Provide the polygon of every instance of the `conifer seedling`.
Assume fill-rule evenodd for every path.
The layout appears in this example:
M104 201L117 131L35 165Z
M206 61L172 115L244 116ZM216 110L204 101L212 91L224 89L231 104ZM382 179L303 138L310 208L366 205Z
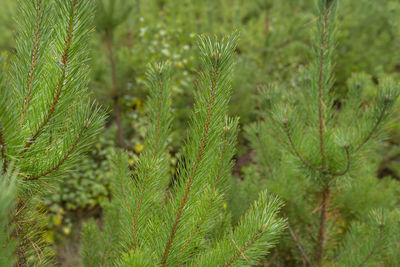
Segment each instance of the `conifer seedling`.
M51 257L42 234L44 219L41 201L42 193L53 188L51 184L71 170L82 157L101 128L104 120L104 114L90 98L87 88L88 82L88 39L92 29L93 1L65 0L21 0L18 5L19 9L16 21L18 32L15 55L10 56L1 66L0 101L0 143L2 172L18 174L15 179L17 206L11 215L13 234L10 238L17 241L17 255L16 266L45 265Z

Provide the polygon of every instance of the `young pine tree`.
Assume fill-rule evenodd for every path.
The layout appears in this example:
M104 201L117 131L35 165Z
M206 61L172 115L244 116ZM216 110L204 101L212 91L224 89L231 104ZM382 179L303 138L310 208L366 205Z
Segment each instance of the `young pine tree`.
M126 157L122 155L116 158L114 170L115 176L112 200L105 209L102 231L93 221L86 225L83 234L83 257L85 266L235 266L255 264L274 244L284 226L283 220L276 217L278 211L282 205L280 201L264 192L243 217L235 228L231 228L227 215L224 211L225 194L235 148L238 120L226 119L226 115L230 96L230 83L236 37L231 37L220 42L203 37L199 41L202 70L189 129L188 139L183 149L183 155L178 168L178 176L169 190L167 186L170 179L167 169L166 152L171 120L170 107L169 66L162 64L152 66L148 73L148 86L150 95L148 100L151 122L145 150L140 156L139 164L133 173L129 170Z
M387 123L400 90L398 84L388 79L379 81L379 89L372 99L366 99L363 92L368 82L366 75L356 75L349 83L347 95L343 100L335 102L332 87L334 83L332 58L335 46L335 16L338 0L319 0L312 62L305 76L304 88L284 94L281 89L272 87L265 91L265 102L268 111L263 122L246 128L253 147L257 152L258 171L253 169L250 173L258 172L259 176L268 177L265 181L269 189L287 202L284 212L288 219L288 239L284 239L276 252L275 263L284 262L291 264L301 263L312 266L397 266L399 247L395 240L399 232L399 210L396 206L396 189L398 185L392 181L378 181L374 176L368 157L372 156L371 146L374 140L379 140L381 131Z
M51 184L72 168L92 142L94 136L99 132L105 116L90 99L87 90L88 76L87 59L87 46L89 33L92 29L92 20L93 8L92 1L64 0L20 0L18 6L18 35L16 43L16 53L9 64L1 64L0 95L0 161L3 172L13 172L17 174L15 180L17 205L15 210L10 211L13 232L10 242L17 241L17 257L16 266L45 264L50 258L41 233L41 229L44 218L41 209L40 198L45 191L52 188ZM5 176L3 180L8 180Z

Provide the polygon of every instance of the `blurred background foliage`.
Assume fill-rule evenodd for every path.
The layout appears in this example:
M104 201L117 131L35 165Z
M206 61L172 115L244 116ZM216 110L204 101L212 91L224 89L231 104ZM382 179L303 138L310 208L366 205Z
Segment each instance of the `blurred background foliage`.
M44 204L49 210L50 233L49 238L56 242L61 242L79 227L80 217L93 216L100 217L102 201L109 198L110 162L118 145L119 131L115 118L115 103L114 86L118 91L117 104L120 111L125 147L130 153L130 163L133 168L138 155L143 149L147 123L145 106L146 96L144 91L148 63L161 60L170 62L173 75L172 81L174 122L173 127L174 133L169 145L171 167L175 165L179 156L178 148L185 138L188 115L193 103L193 94L196 84L197 55L193 48L197 34L203 33L220 35L240 31L240 40L237 49L237 60L233 83L233 96L230 107L231 115L240 117L242 128L262 118L258 108L262 105L258 91L264 85L273 83L281 86L283 90L295 90L302 81L304 69L309 60L311 48L311 30L315 25L314 0L202 0L97 0L99 5L96 16L96 28L93 33L91 44L91 89L95 98L111 112L105 130L99 138L88 159L82 161L77 171L70 174L70 178L55 188ZM338 105L348 82L354 73L368 75L372 84L386 74L398 80L400 71L400 19L400 2L396 0L373 1L369 0L341 0L339 8L335 73L336 79L333 94L337 96ZM393 180L400 181L400 110L396 106L397 111L386 142L380 143L370 167L377 175L367 179L370 183L360 185L357 192L344 193L343 202L353 201L356 194L361 194L371 186L376 186L376 178L384 179L382 191L387 190L389 195L399 195L398 185L393 186ZM239 153L234 171L231 190L235 196L228 204L232 210L232 216L235 221L256 195L260 188L273 185L264 180L254 169L253 160L256 154L242 132L239 137ZM13 16L17 0L1 0L0 5L0 52L13 54L14 27ZM113 51L116 78L114 85L109 50L110 43ZM69 258L64 255L69 250L61 247L60 258ZM285 174L282 183L290 176ZM111 37L107 35L107 31L112 31ZM289 188L295 191L302 188ZM354 203L354 207L363 203Z

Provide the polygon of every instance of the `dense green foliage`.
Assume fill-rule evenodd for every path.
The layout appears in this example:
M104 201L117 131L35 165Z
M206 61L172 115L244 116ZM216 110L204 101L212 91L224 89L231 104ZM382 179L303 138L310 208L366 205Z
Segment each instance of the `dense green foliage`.
M237 131L237 120L226 119L230 89L230 81L236 37L231 37L221 42L217 42L207 38L199 38L201 69L193 115L190 122L188 138L179 163L178 177L172 189L166 190L169 183L168 164L166 157L166 150L170 127L170 103L169 69L167 65L159 64L151 67L148 73L150 128L145 150L140 156L138 166L132 178L129 171L126 157L116 158L113 185L113 200L105 206L102 232L92 220L85 228L83 234L83 254L85 266L176 266L181 265L198 266L239 265L246 262L257 263L274 243L284 226L283 220L276 218L276 213L282 204L274 197L270 196L265 192L261 193L258 200L240 221L236 228L231 229L229 219L223 208L227 181L230 175Z
M62 177L80 160L102 126L104 117L97 106L89 98L87 90L88 79L86 62L88 37L90 32L93 7L89 2L75 0L51 1L37 1L21 1L18 6L18 14L22 19L18 21L18 36L16 42L16 56L11 58L11 62L1 71L0 128L1 162L3 171L7 172L12 164L17 173L18 203L13 220L16 228L12 238L18 238L17 255L17 265L44 264L50 257L42 246L46 241L40 232L44 220L40 205L40 196L55 184L55 178Z
M369 77L364 75L356 75L349 81L345 97L340 100L340 107L332 96L333 75L332 60L335 45L336 1L321 1L315 37L313 61L304 75L304 87L299 91L286 91L281 88L268 87L263 91L267 113L264 120L260 123L247 128L248 136L258 154L257 159L258 170L264 178L267 187L286 201L285 214L288 219L291 238L281 243L276 261L286 262L287 255L280 252L291 253L293 260L315 266L334 264L341 266L361 266L367 263L373 265L394 266L398 264L398 248L383 250L397 242L399 227L399 209L394 201L396 192L399 188L397 183L376 180L368 167L372 141L379 138L381 131L392 113L394 104L400 92L398 83L390 79L384 79L374 88L376 92L366 100L365 91ZM386 187L385 198L381 199L380 192ZM365 231L372 231L368 235ZM355 201L349 200L356 197Z
M80 264L80 227L85 224L83 265L103 260L103 265L156 265L163 261L167 238L172 238L165 265L216 265L215 257L226 258L239 251L235 260L241 265L296 266L398 266L400 257L399 195L400 191L400 109L395 101L399 88L399 59L400 2L396 0L296 0L218 0L1 0L0 6L0 174L0 265L47 265L75 266ZM207 96L204 57L198 48L198 34L215 35L215 41L236 31L241 34L231 54L237 64L229 69L220 109L207 142L210 156L196 171L182 218L175 222L197 150ZM240 231L244 226L250 233L264 228L247 220L266 220L269 215L285 219L287 223L276 248L271 248L272 242L265 242L263 254L253 249L240 253L248 234ZM222 178L215 187L212 176L217 174L224 137L228 137ZM139 213L126 207L126 196L132 207L137 207L142 192L146 200ZM273 209L258 218L256 214L269 202ZM163 86L161 106L157 94L160 79ZM336 7L325 17L323 4ZM95 102L100 102L110 116L106 117ZM98 251L88 250L88 243L98 245ZM127 183L127 194L121 191L120 183ZM240 118L240 128L237 120L225 119L226 115ZM146 189L157 188L157 194L150 194ZM87 226L83 221L89 217L95 217ZM282 205L280 215L271 212ZM159 126L159 107L163 108L161 117ZM176 223L177 233L170 234ZM114 230L120 235L109 237ZM153 239L154 233L164 233ZM144 231L133 230L132 225Z

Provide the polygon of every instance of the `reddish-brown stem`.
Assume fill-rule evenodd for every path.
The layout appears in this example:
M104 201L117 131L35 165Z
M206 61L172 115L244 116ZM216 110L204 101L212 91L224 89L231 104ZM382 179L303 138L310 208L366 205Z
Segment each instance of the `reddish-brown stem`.
M112 41L113 37L111 30L107 29L106 28L105 35L106 44L108 51L109 55L109 59L111 68L112 84L111 98L113 99L114 111L115 120L117 125L118 131L118 135L119 145L121 148L125 148L125 147L122 124L121 117L121 112L119 104L119 94L117 81L116 64Z
M39 125L37 129L29 138L25 145L24 149L21 154L25 153L34 142L44 128L52 117L54 113L66 83L67 75L68 71L69 57L70 50L73 36L74 36L74 30L76 11L78 3L78 0L74 0L71 11L68 24L67 35L65 40L61 63L62 63L61 74L57 82L55 94L54 94L52 103L47 113Z
M320 266L323 258L324 247L326 236L326 229L327 213L329 202L330 194L330 190L329 186L326 186L322 192L322 205L320 213L320 219L318 237L316 245L315 256L315 262L317 266Z
M0 127L0 141L1 151L1 155L3 162L3 171L6 172L8 167L8 163L6 153L6 146L4 136L2 131Z
M187 201L188 197L193 181L193 179L197 173L197 169L203 156L203 154L207 141L208 134L214 108L215 100L216 81L218 74L218 67L221 54L217 53L218 60L213 73L211 89L210 96L204 130L202 136L202 138L198 152L197 159L194 163L192 170L188 178L186 188L182 199L179 207L177 213L171 232L170 236L167 242L163 256L161 262L161 266L165 266L169 252L169 250L174 240L177 228L181 218L182 213Z
M33 82L35 78L35 74L37 67L37 63L39 55L39 47L41 27L41 0L39 0L38 2L37 0L37 4L36 17L37 15L36 22L34 31L33 52L32 50L31 61L31 66L28 75L28 83L25 96L21 113L20 122L23 122L26 116L27 110L29 106L31 98L32 92Z

